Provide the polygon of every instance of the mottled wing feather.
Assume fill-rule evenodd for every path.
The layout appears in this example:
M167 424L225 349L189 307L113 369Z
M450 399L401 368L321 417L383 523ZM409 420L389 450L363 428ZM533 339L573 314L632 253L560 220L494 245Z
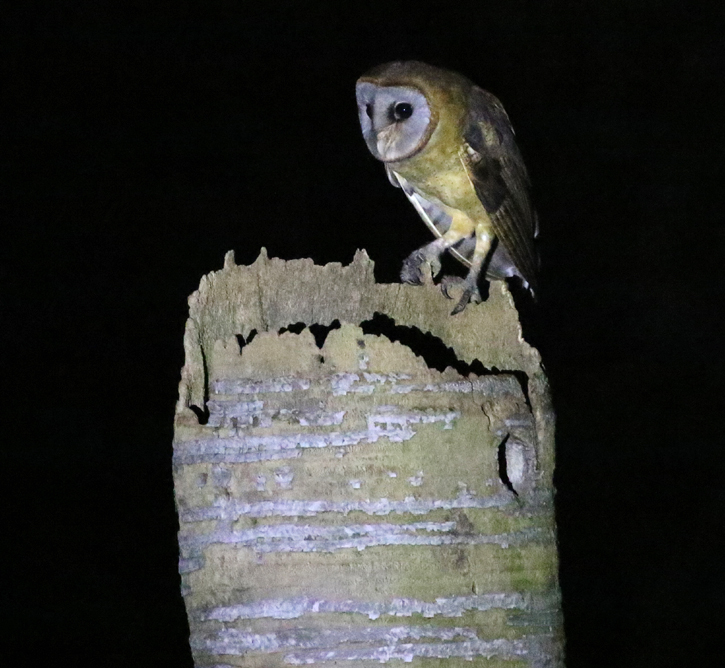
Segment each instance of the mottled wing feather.
M536 280L537 260L534 245L536 218L530 198L530 182L521 156L515 141L513 128L501 103L491 94L475 86L472 92L468 122L464 135L467 145L462 153L462 159L467 168L475 190L491 219L495 234L503 245L518 271L534 291Z

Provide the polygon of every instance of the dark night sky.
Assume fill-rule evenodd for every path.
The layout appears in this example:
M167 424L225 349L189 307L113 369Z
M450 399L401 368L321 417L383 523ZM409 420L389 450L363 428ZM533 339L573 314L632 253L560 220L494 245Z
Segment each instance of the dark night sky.
M252 262L263 244L274 257L350 262L357 247L369 250L379 281L395 282L402 258L430 238L427 230L364 147L356 117L353 83L362 72L386 60L414 58L458 70L497 95L508 109L532 177L542 228L542 302L527 316L528 336L540 349L550 376L558 418L557 508L569 668L716 665L724 600L722 556L713 537L722 535L725 505L722 423L723 349L719 325L724 299L723 261L725 14L722 3L631 0L452 2L140 2L24 2L5 12L7 36L0 41L3 73L2 172L2 340L6 417L0 449L9 517L2 664L11 667L69 659L74 666L192 667L176 567L176 525L170 464L173 411L180 371L187 298L205 272L220 268L225 250L235 249L238 263Z

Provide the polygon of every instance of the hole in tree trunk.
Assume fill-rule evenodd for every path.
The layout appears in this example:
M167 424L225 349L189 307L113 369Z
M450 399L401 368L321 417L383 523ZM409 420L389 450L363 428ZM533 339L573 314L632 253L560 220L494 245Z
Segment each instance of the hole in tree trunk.
M508 490L518 497L519 496L510 479L509 480L506 446L510 436L508 433L498 446L498 467L499 477Z

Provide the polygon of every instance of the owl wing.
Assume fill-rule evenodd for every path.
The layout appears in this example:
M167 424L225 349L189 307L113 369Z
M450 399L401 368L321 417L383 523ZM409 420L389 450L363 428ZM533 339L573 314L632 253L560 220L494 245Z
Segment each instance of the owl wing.
M433 232L435 236L440 237L448 231L452 222L451 217L442 209L434 203L426 198L405 179L386 164L386 172L390 183L396 187L401 188L406 196L428 228ZM466 266L470 266L470 260L475 244L475 239L466 239L455 248L448 248L449 252Z
M480 88L473 87L468 119L464 133L465 145L461 155L477 195L490 217L494 232L517 270L534 291L538 263L534 244L536 233L536 216L530 198L530 183L524 163L515 141L513 128L503 107L496 97Z

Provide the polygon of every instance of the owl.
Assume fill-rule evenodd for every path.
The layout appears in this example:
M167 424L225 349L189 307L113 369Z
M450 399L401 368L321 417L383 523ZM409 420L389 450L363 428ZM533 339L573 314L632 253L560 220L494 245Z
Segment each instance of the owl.
M372 155L383 163L390 182L403 191L418 213L437 238L409 255L402 264L401 279L405 283L422 284L427 264L434 275L440 272L440 256L447 250L469 269L465 278L446 277L440 282L443 293L450 298L452 286L462 287L463 293L452 313L460 313L469 302L480 302L479 276L483 270L487 278L502 280L515 275L533 295L538 264L533 241L537 233L537 218L531 203L529 179L507 114L497 98L457 73L414 61L383 64L361 77L356 83L356 96L363 137Z

